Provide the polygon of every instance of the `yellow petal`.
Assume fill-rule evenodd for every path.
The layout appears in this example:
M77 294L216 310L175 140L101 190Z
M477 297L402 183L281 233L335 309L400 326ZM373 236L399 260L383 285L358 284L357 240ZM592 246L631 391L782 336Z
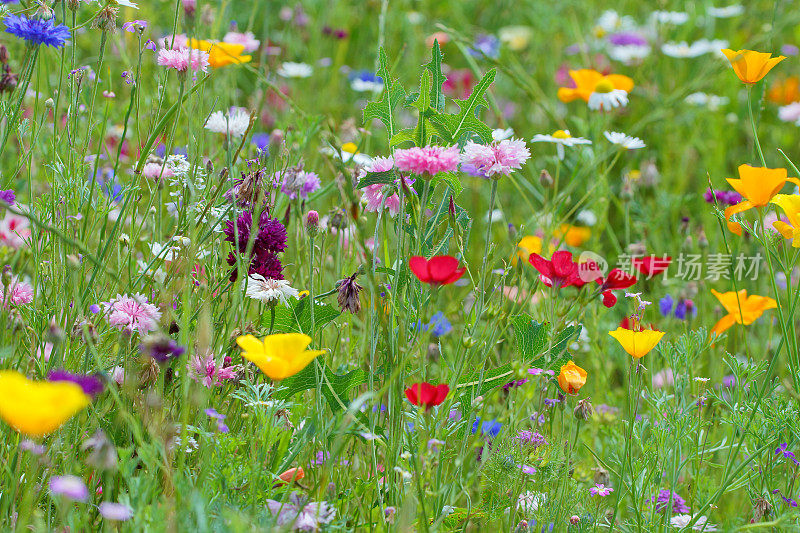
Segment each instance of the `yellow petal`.
M609 335L616 339L625 351L630 355L637 359L642 357L651 351L659 342L665 333L660 331L650 330L634 331L620 327L615 330L609 332Z
M44 381L39 382L29 380L17 371L6 370L0 372L0 418L21 433L33 437L40 437L50 434L61 426L90 403L90 399L77 384L65 381L52 382Z
M241 336L236 339L237 344L246 352L255 353L264 352L264 344L253 335L244 335L246 336Z

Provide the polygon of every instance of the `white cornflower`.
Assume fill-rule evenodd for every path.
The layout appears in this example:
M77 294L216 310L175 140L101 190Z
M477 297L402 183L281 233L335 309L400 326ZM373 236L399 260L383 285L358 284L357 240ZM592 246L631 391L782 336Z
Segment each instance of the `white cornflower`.
M608 141L624 148L628 150L642 148L646 146L642 140L636 137L629 136L621 132L604 131L604 135Z
M537 134L532 138L531 142L548 142L556 144L557 153L559 160L563 160L565 156L565 147L571 147L584 144L593 144L590 140L584 138L571 136L569 130L558 130L550 135Z
M707 10L707 15L713 18L729 18L733 17L738 16L744 13L744 6L736 4L717 8L715 7L709 7Z
M205 128L212 132L225 134L235 138L241 137L248 129L250 122L250 116L246 109L242 108L233 108L224 115L221 111L217 111L211 114L206 123Z
M286 78L306 78L311 76L313 72L313 67L305 63L291 62L285 62L277 69L277 74Z
M251 298L259 300L265 303L277 302L287 306L289 305L289 298L296 298L300 295L296 289L292 288L287 280L267 279L258 274L250 274L245 282L246 286L246 295Z

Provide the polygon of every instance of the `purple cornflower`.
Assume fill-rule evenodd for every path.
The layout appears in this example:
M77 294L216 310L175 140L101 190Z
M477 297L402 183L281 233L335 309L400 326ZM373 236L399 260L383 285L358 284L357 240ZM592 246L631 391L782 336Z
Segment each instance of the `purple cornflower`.
M663 298L659 300L659 310L662 316L666 317L670 315L674 302L672 297L668 294L663 297Z
M101 379L96 375L87 375L73 374L65 370L51 370L48 376L48 381L66 381L74 383L80 386L85 394L94 398L103 391L104 385Z
M144 339L139 348L142 353L150 356L158 362L162 364L179 357L185 352L185 348L177 344L177 342L170 338L162 335L153 335Z
M731 206L740 203L742 200L742 196L738 193L734 191L718 190L713 190L709 188L704 194L704 198L707 203L714 203L716 197L717 202Z
M518 387L526 383L527 383L528 380L523 378L524 379L521 379L509 382L504 385L503 384L503 389L505 392L509 392L509 390L513 388Z
M603 484L598 483L593 487L590 488L589 491L592 496L599 496L604 497L608 495L615 490L611 487L607 487Z
M71 475L55 476L50 479L49 484L50 492L56 495L60 495L74 501L84 501L88 499L89 493L88 489L82 479L76 476Z
M241 259L248 267L247 274L258 274L267 279L283 279L282 266L277 254L285 250L287 237L286 229L281 222L276 219L271 218L266 210L261 213L258 224L258 232L253 242L249 260L245 258ZM225 240L234 244L235 251L230 253L227 260L229 265L233 266L230 276L230 281L236 281L238 274L236 267L237 261L236 254L244 254L248 248L253 224L252 213L248 210L243 212L236 222L227 221L223 231L226 236Z
M148 22L144 20L134 20L123 23L122 27L125 31L133 33L140 33L144 31L148 26Z
M671 514L680 514L689 512L689 508L683 498L677 494L667 489L661 489L657 497L651 498L650 502L655 502L656 506L655 507L656 511L663 514L666 510L671 499L672 503Z
M643 37L637 33L629 32L621 32L612 34L607 37L609 43L616 46L646 46L649 42Z
M537 432L528 430L520 430L516 437L520 444L530 445L534 447L538 447L543 446L548 444L548 443L544 436Z
M0 191L0 201L4 202L12 207L15 203L15 194L13 190L9 189L9 190Z
M320 529L320 525L332 522L335 517L336 511L326 502L313 502L309 503L306 497L293 492L286 503L274 500L268 499L266 503L270 513L275 517L277 526L291 526L292 530L307 531L316 531Z
M227 416L220 413L215 409L213 408L208 408L204 410L205 414L215 421L217 426L217 430L221 433L228 433L229 429L227 425L224 420Z
M546 398L542 401L544 401L544 405L547 407L551 407L561 402L561 398Z
M61 48L70 37L70 31L68 27L64 25L55 23L53 19L46 20L38 18L29 18L24 15L8 15L2 20L6 26L6 32L23 39L30 45L34 46L43 44L57 48Z
M472 47L466 51L473 57L481 57L484 55L490 58L495 59L499 57L500 47L500 41L496 36L489 34L481 34L476 37Z

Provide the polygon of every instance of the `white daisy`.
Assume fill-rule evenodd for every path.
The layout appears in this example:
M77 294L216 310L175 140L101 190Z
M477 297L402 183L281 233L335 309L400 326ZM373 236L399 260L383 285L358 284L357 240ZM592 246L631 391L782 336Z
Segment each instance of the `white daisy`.
M259 300L266 303L276 302L288 306L289 304L289 298L296 298L300 295L297 290L291 287L288 280L266 279L262 276L258 274L250 274L244 283L246 284L246 295L251 298Z
M670 524L673 528L682 529L687 527L694 517L688 514L681 514L672 517L670 520ZM716 525L707 523L707 516L699 516L692 527L692 530L709 532L712 531L718 531Z
M632 45L619 45L610 47L608 51L609 57L614 60L626 64L630 64L638 62L647 57L651 52L651 47L647 45L630 44Z
M250 122L250 115L245 108L232 108L225 115L221 111L217 111L211 114L206 123L205 128L213 132L226 134L234 138L241 137L248 129Z
M628 92L620 89L613 89L606 91L606 87L600 87L604 82L600 82L593 93L589 96L588 107L593 110L603 110L608 111L614 108L627 106L628 101Z
M628 150L642 148L646 146L642 140L636 137L629 136L621 132L604 131L604 135L609 142L620 146Z
M710 110L715 111L729 103L729 98L711 94L707 94L702 92L696 92L687 96L684 100L689 105L706 107Z
M277 71L277 74L286 78L306 78L311 76L313 72L313 68L309 65L305 63L291 62L284 62Z
M584 138L571 136L569 130L558 130L551 135L536 134L532 139L531 142L548 142L556 144L557 153L559 160L563 160L565 156L565 147L570 147L583 144L593 144L590 140Z
M668 42L663 44L661 48L662 52L669 57L680 58L692 58L700 56L704 54L708 51L704 45L698 46L695 42L690 45L685 41L680 42Z

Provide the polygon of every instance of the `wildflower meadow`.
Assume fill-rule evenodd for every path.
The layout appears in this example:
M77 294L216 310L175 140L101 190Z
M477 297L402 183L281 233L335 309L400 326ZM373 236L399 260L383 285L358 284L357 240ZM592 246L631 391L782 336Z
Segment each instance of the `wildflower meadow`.
M800 531L800 47L800 11L792 0L654 2L418 0L0 0L0 531L254 532L258 531L585 532L612 531Z

